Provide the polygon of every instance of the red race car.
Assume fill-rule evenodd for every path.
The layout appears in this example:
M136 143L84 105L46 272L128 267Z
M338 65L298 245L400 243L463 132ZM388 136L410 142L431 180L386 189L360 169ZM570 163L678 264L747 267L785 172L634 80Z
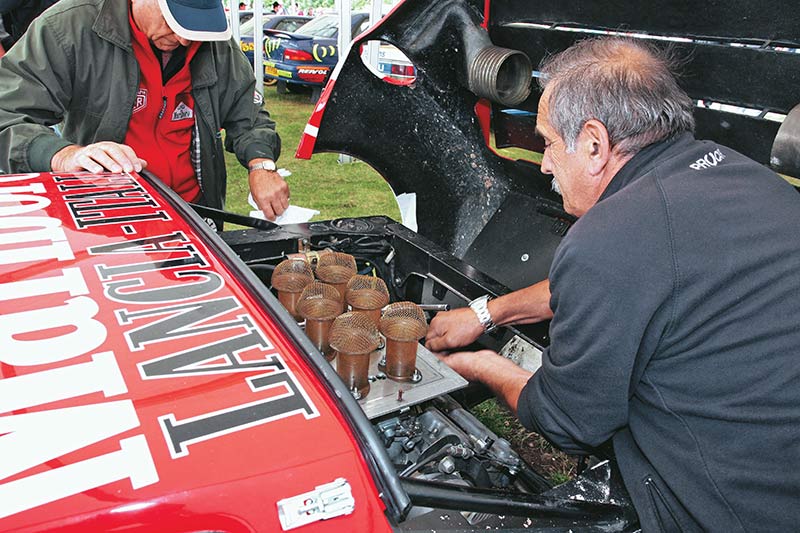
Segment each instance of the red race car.
M500 155L498 148L542 149L533 131L537 94L530 90L534 66L543 55L564 48L581 36L623 27L629 36L658 35L694 51L692 66L712 74L688 78L687 89L696 100L699 136L715 138L766 164L781 122L720 108L719 102L786 114L797 101L799 54L776 49L796 27L788 16L742 27L750 3L736 1L728 19L718 21L705 7L666 0L656 20L638 2L618 2L613 9L576 3L538 5L520 0L431 2L406 0L355 42L323 92L297 153L302 158L324 150L349 153L376 167L398 193L416 193L418 232L382 216L281 226L237 217L252 229L213 233L195 210L148 174L33 174L0 177L0 531L161 532L387 531L568 530L637 531L637 517L612 457L594 456L579 474L556 487L469 411L489 394L456 374L418 343L424 323L436 310L461 306L483 294L499 295L545 278L556 247L573 222L535 163ZM388 353L396 340L383 325L335 315L356 303L326 289L299 293L295 279L309 274L322 280L330 262L378 291L372 310L400 308L415 321L405 339L410 365L393 366ZM547 324L498 328L478 342L533 370L549 341ZM362 45L371 40L395 45L414 66L415 79L401 84L375 75L361 60ZM799 175L779 141L772 158L785 174ZM325 300L337 313L315 315L300 302ZM718 30L734 47L709 40ZM758 37L772 45L750 46Z

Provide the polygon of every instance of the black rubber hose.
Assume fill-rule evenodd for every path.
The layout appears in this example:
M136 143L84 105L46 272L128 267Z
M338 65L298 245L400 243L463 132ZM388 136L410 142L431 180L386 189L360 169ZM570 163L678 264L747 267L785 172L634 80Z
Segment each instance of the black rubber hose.
M558 518L572 521L589 520L594 522L619 523L628 521L623 508L618 505L562 499L522 493L512 493L426 481L409 478L401 478L402 486L415 506L485 513L554 519Z
M540 493L549 490L552 486L547 479L522 461L521 460L519 475L518 473L518 478L535 492Z

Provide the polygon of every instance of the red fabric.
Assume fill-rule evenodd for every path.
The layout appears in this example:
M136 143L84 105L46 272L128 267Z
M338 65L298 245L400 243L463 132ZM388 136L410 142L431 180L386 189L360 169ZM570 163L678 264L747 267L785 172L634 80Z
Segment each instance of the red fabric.
M140 82L124 144L133 148L137 155L148 162L147 170L154 174L187 201L194 201L200 196L200 189L191 160L190 148L194 121L194 102L191 92L192 87L189 64L200 43L195 41L188 46L184 67L163 85L161 62L152 49L146 35L139 30L129 14L133 39L132 46L140 68Z

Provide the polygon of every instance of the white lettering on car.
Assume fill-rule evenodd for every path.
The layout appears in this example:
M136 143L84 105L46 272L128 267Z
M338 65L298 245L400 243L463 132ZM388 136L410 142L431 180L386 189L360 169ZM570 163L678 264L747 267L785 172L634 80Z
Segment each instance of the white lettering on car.
M101 352L93 355L90 361L7 378L0 380L0 412L9 412L94 393L102 392L106 398L126 393L127 389L113 352Z
M14 312L0 314L0 362L29 370L38 365L60 363L79 356L91 356L88 361L0 378L0 414L29 409L26 413L0 415L0 487L0 518L127 478L135 488L158 482L158 475L144 435L135 435L119 440L119 449L71 462L60 461L62 466L40 469L21 476L27 470L139 427L139 421L131 399L35 410L45 405L100 392L107 398L127 393L127 388L113 352L91 353L106 341L107 329L96 317L100 307L91 297L84 277L79 268L66 268L42 277L30 276L0 284L0 297L5 309L19 309ZM75 259L59 219L48 217L42 210L51 204L48 198L39 195L45 190L41 182L20 186L0 187L0 265L42 264ZM0 183L24 181L38 175L1 177Z
M63 192L70 192L63 197L78 230L101 225L119 225L148 220L171 220L168 214L160 208L160 204L131 176L110 175L106 176L96 175L89 179L81 174L74 176L53 176L54 181L59 184L58 189Z
M3 215L0 206L0 252L0 265L16 264L55 259L61 261L74 259L73 253L66 239L65 233L61 226L61 221L54 218L41 216L31 217L23 217ZM22 247L15 246L13 247L1 245L15 245L38 242L50 240L50 244L41 244Z
M91 247L88 251L94 255L130 254L129 262L111 265L107 262L96 267L106 293L112 300L126 302L128 306L115 311L119 325L132 326L124 334L131 352L163 353L137 364L143 380L197 377L242 372L250 373L243 379L251 392L270 395L255 401L220 408L201 415L180 419L173 412L158 418L171 456L177 458L189 455L189 445L293 415L301 415L307 419L319 416L319 412L281 357L244 309L240 301L233 295L211 298L225 283L217 273L197 269L210 263L181 231L170 234ZM169 352L169 341L190 336L194 342L191 348ZM179 283L164 287L150 288L153 283L160 285L167 274ZM201 278L201 282L183 283L184 278ZM159 259L162 253L171 259Z
M0 485L0 518L77 494L118 481L129 479L132 487L136 489L158 482L158 475L144 435L138 435L120 440L120 450L104 454L47 471L25 477Z
M28 366L60 362L89 352L97 348L105 341L107 333L104 324L93 318L99 310L97 303L87 296L78 296L66 300L64 305L54 306L13 313L0 316L0 343L3 347L0 358L3 363L16 366ZM26 336L36 332L48 332L52 334L42 338L38 336L30 339Z

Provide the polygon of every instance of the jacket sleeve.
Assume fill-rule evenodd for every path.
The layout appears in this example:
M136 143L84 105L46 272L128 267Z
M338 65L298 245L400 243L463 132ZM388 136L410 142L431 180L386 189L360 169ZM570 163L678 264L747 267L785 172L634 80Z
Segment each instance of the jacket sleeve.
M518 414L523 425L537 432L568 453L582 454L602 445L628 423L628 404L643 366L647 364L669 322L673 276L664 218L653 215L653 210L643 206L635 213L614 214L598 205L574 226L557 251L550 272L551 304L554 314L550 329L551 344L543 355L543 364L523 389L518 404ZM620 220L627 220L627 227L619 225Z
M255 91L255 80L252 69L245 56L231 40L226 44L230 49L228 55L228 69L230 74L224 82L228 87L220 92L226 100L221 107L223 111L222 126L226 130L225 149L234 153L241 164L246 167L249 161L256 158L278 159L281 147L280 138L275 129L275 123L263 106L263 97Z
M18 8L23 5L23 0L0 0L0 14L4 14Z
M50 171L50 159L59 150L72 144L58 137L52 128L62 120L70 99L72 83L73 48L64 44L63 36L59 35L55 25L50 25L40 16L31 26L26 34L0 61L0 120L0 172L29 172Z

